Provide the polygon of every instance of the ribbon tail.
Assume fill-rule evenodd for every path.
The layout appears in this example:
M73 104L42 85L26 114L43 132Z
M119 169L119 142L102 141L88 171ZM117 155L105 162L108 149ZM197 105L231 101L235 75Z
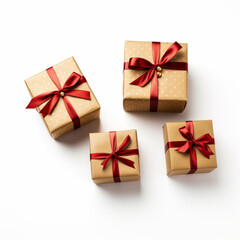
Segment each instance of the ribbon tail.
M131 139L132 138L128 135L123 141L119 147L117 148L115 152L117 153L126 147L129 143Z
M136 85L142 87L143 87L151 81L154 75L154 69L151 69L149 70L138 78L129 84L133 85Z
M56 105L59 99L59 95L54 95L52 99L44 106L40 112L42 114L43 118L47 115L52 113L52 112Z
M32 99L27 106L26 109L30 109L35 108L37 107L51 98L55 95L57 91L52 91L50 92L44 93L37 96L33 98Z
M130 167L135 169L134 162L128 159L118 156L115 157L124 164Z
M214 154L211 150L209 146L203 143L199 142L196 144L196 146L198 149L203 155L209 159L211 155L215 155Z
M211 155L215 155L214 154L211 149L207 144L213 144L215 143L214 138L211 137L210 134L205 134L203 135L196 140L196 146L199 150L205 157L210 158Z
M103 171L107 165L109 161L112 156L111 153L110 156L109 154L101 164L103 167Z
M127 149L129 150L120 151L117 153L118 155L125 156L135 155L139 155L139 153L138 149Z

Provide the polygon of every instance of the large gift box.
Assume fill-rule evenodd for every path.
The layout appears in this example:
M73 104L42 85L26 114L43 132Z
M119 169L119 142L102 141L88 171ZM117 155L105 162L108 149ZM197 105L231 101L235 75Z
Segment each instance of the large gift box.
M129 181L139 180L140 178L139 156L138 147L137 134L136 130L127 130L125 131L118 131L95 133L90 133L89 137L90 139L90 148L91 170L92 177L93 181L97 184L114 182Z
M166 163L167 169L167 175L187 174L211 172L213 170L217 167L214 136L212 122L211 120L205 120L203 121L172 122L166 123L163 128L165 148Z
M55 139L95 119L99 118L100 110L100 106L81 71L73 57L72 57L62 62L57 64L38 74L25 80L25 82L32 98L27 108L36 108L40 113L51 136Z
M187 72L188 68L187 49L187 44L185 43L178 44L177 42L173 43L161 42L151 42L125 41L124 60L123 85L123 104L125 111L176 112L182 112L187 104Z

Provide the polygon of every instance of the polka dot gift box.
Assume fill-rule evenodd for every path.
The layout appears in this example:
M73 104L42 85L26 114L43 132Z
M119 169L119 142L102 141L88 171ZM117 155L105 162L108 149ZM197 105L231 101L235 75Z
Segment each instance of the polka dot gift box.
M187 44L185 43L148 42L130 41L125 41L124 60L123 85L123 104L125 111L140 111L163 112L181 112L185 109L187 102L187 79L188 73Z
M100 110L100 106L97 100L89 86L86 79L79 68L73 57L72 57L62 62L57 64L38 74L25 80L25 82L32 98L27 108L36 108L42 117L49 132L54 139L55 139L95 119L99 118Z

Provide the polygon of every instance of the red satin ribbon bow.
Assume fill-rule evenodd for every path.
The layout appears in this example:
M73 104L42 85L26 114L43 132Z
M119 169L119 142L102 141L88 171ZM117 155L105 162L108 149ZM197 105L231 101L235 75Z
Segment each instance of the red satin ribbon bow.
M69 76L64 85L62 89L60 82L56 73L53 67L50 67L50 68L46 70L49 76L59 90L55 91L53 91L41 94L33 98L30 102L26 108L35 108L47 101L49 102L44 106L40 112L44 118L47 114L51 114L58 102L60 97L62 97L65 106L68 113L72 120L74 125L74 129L80 127L80 120L78 115L70 102L66 97L66 95L85 99L89 100L91 99L89 91L81 90L73 90L77 87L82 84L86 82L86 81L85 77L78 74L74 72Z
M179 129L180 134L188 141L176 141L168 142L165 147L165 151L167 151L169 147L170 148L177 148L176 151L183 153L187 152L188 150L190 153L190 164L191 168L188 174L193 174L197 169L197 165L196 148L206 157L209 159L211 155L215 155L214 154L211 150L208 144L215 144L214 138L211 137L208 133L201 136L197 139L194 139L194 135L193 122L191 121L187 121L185 126Z
M105 169L111 158L112 160L112 169L114 182L121 182L120 178L118 160L120 161L124 164L132 168L135 168L134 163L134 162L126 158L120 157L123 156L137 155L139 154L138 149L134 149L124 150L122 149L126 148L132 138L129 135L125 138L119 147L117 148L116 132L114 131L108 133L109 134L112 151L111 153L91 153L90 156L91 159L104 159L101 164L102 166L103 164L103 170Z
M188 71L188 66L186 62L169 62L178 52L182 47L179 43L176 42L171 45L163 55L160 59L160 52L161 42L152 42L152 52L154 64L145 59L141 58L133 57L129 59L129 62L124 62L124 70L130 69L135 70L148 70L148 71L129 84L143 87L151 81L150 104L150 112L156 112L158 108L158 88L157 67L159 66L164 69L184 70Z

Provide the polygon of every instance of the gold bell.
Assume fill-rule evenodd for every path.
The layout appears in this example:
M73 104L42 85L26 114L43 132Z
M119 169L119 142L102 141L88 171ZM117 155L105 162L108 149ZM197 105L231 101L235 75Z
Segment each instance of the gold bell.
M159 73L162 69L160 66L157 66L157 70Z
M61 97L64 97L65 93L61 91L60 94Z
M161 72L157 72L157 76L159 79L162 75L162 73Z

